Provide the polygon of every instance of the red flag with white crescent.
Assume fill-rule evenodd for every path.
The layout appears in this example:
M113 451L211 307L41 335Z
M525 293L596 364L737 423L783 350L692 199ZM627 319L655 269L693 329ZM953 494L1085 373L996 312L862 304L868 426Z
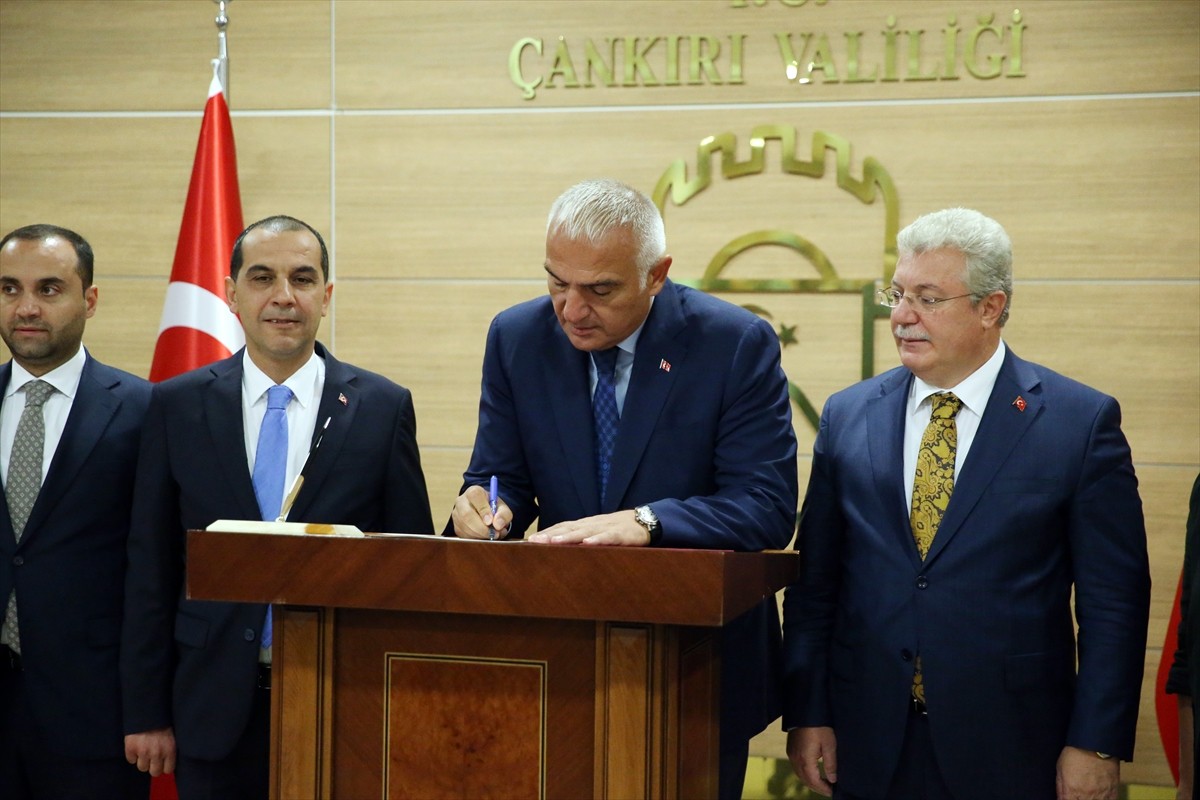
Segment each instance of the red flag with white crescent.
M1169 672L1178 644L1178 628L1181 620L1182 576L1178 584L1161 654L1159 669L1156 675L1155 708L1160 737L1169 766L1176 783L1179 779L1179 752L1180 726L1177 697L1166 694L1165 689Z
M232 247L243 226L233 133L228 108L219 78L214 74L207 100L150 375L150 380L158 382L230 355L245 343L240 323L226 303L224 280L227 275Z

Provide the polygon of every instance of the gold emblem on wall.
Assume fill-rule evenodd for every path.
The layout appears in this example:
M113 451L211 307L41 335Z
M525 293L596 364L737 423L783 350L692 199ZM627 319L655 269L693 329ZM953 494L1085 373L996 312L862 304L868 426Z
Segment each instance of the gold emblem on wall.
M862 318L862 378L874 374L874 323L888 314L873 302L876 289L890 282L895 266L899 210L898 195L889 172L871 156L863 161L861 180L852 175L850 167L851 142L830 132L814 131L807 155L797 150L798 137L794 127L783 125L756 126L750 134L748 159L739 160L736 134L726 132L703 139L698 146L694 174L689 179L686 159L676 160L661 174L652 198L666 218L668 203L681 207L714 184L713 158L720 156L719 176L727 180L762 175L767 167L767 141L777 141L783 174L820 180L833 171L837 188L867 206L882 198L883 222L879 240L879 277L841 277L833 260L814 239L794 230L765 228L738 234L714 252L700 279L678 281L708 292L755 294L850 294L860 298ZM794 278L748 278L725 275L728 266L748 251L763 246L789 249L799 256ZM820 415L799 385L789 378L789 393L794 403L815 431ZM784 348L797 343L794 326L780 320L776 331ZM755 304L745 304L748 309L774 322L771 310ZM826 166L831 157L836 166L832 171Z

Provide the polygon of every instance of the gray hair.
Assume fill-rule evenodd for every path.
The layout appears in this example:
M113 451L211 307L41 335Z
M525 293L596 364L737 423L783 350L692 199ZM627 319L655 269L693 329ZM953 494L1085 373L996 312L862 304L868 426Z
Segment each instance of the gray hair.
M1006 295L1005 307L998 320L998 325L1002 328L1008 319L1013 291L1011 241L1003 227L996 221L975 210L963 208L952 208L923 215L898 233L897 238L898 256L904 258L943 248L952 248L962 253L966 261L966 273L964 281L971 295L972 303L977 303L992 292L1001 291Z
M638 244L637 265L643 285L651 269L666 253L666 243L663 219L658 209L646 195L623 183L610 179L594 179L581 182L568 189L555 200L550 210L547 223L547 235L560 233L571 239L597 244L611 232L621 229L631 230Z

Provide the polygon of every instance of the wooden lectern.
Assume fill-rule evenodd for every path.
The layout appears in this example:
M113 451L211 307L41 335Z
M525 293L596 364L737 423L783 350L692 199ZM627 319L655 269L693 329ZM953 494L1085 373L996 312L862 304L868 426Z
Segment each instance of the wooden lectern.
M188 593L190 598L275 603L271 786L272 798L705 798L717 794L720 654L718 628L796 578L799 560L794 552L740 553L720 551L542 545L525 542L482 542L427 536L368 535L362 538L192 531L188 535Z

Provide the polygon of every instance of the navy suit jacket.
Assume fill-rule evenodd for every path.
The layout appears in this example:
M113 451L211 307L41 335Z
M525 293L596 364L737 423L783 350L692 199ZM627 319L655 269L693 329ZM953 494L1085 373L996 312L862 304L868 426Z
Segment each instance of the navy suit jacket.
M124 758L118 659L126 567L125 556L139 437L151 390L147 381L99 363L88 355L63 433L19 544L15 540L6 500L0 495L0 594L5 604L14 585L18 591L24 683L30 707L46 741L62 755L77 759ZM0 365L0 387L8 386L12 364Z
M605 507L600 505L596 479L588 354L573 347L559 325L548 296L504 310L491 324L484 360L479 427L464 486L487 484L492 474L499 476L500 494L514 514L511 536L521 536L537 518L540 527L649 503L662 523L661 546L755 551L786 546L793 534L797 499L796 445L778 340L770 325L744 309L668 281L654 302L638 342L613 456ZM726 627L723 673L722 734L747 739L779 715L779 627L774 597Z
M931 550L922 563L913 540L906 507L902 444L911 372L900 367L833 395L823 411L797 543L803 561L801 580L784 593L787 689L786 726L833 726L837 737L839 786L854 795L877 797L886 793L904 738L914 654L921 653L930 731L939 766L955 796L998 799L1055 797L1055 763L1065 744L1131 759L1143 670L1150 589L1143 513L1117 401L1008 351ZM1070 601L1073 588L1080 635L1077 648Z
M181 754L210 761L223 758L232 750L250 717L266 605L197 601L185 599L185 531L204 528L217 519L261 519L246 458L241 399L242 351L232 357L154 386L141 449L130 539L126 614L121 660L127 734L172 726ZM326 372L317 425L330 416L332 420L314 454L289 519L353 525L365 531L433 533L432 522L415 435L415 417L410 391L376 374L339 362L318 343L316 352L324 358Z

